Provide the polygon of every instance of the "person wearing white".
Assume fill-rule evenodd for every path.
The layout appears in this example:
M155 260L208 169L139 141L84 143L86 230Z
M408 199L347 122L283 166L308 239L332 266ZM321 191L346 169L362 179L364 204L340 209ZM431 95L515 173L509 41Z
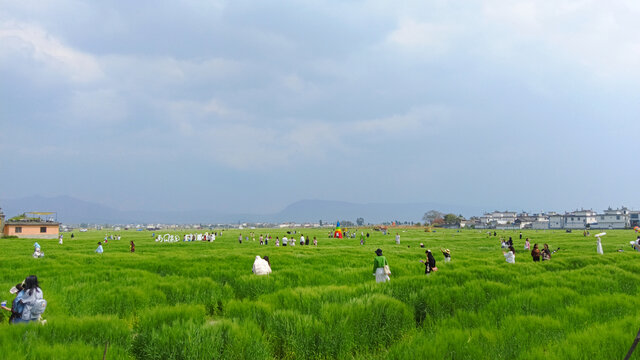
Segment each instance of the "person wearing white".
M603 254L603 250L600 237L597 236L596 239L597 237L597 253L602 255Z
M515 250L512 248L514 247L510 247L508 252L503 252L503 254L507 263L515 264Z
M259 256L256 256L253 266L252 272L257 275L267 275L271 273L272 271L267 261L263 259Z
M286 246L288 245L288 241L287 237L283 237L282 240L282 246Z
M400 243L400 235L398 234L396 234L395 240L397 245L401 244Z
M63 243L63 234L60 234L59 239L59 244L62 245Z

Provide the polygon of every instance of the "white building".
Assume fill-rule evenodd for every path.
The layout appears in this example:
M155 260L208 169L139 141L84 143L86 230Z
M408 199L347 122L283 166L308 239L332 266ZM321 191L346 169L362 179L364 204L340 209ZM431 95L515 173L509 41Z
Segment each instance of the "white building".
M531 224L531 228L537 230L542 230L549 229L550 227L550 220L547 218L539 218L539 219L532 222Z
M564 229L584 229L592 224L597 223L596 217L596 213L591 210L582 210L578 211L575 211L564 215Z
M551 229L563 229L564 227L564 215L554 213L550 214L549 213L548 221L549 219L548 228Z
M630 227L630 212L627 208L623 207L620 209L610 209L605 210L603 214L598 214L596 217L598 222L591 224L591 228L598 229L622 229Z
M512 226L517 218L517 212L511 212L507 211L503 212L495 211L491 213L486 213L480 217L480 222L483 228L495 228L499 226L503 227L507 225Z

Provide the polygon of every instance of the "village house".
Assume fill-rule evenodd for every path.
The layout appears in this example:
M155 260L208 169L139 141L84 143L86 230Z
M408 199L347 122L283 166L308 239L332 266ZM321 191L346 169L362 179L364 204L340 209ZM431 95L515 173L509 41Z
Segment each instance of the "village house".
M49 212L31 212L5 221L2 232L4 236L15 236L19 238L40 239L54 239L58 237L60 225L51 215L55 215L55 213Z

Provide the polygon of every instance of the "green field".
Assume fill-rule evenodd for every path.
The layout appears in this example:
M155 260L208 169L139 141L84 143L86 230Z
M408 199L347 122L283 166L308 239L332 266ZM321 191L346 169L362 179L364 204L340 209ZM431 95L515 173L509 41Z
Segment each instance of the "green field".
M623 359L640 326L640 253L633 252L628 243L636 237L632 230L609 231L603 239L604 255L597 255L595 238L582 236L582 232L524 231L524 237L561 249L549 262L533 263L515 231L498 231L498 238L477 230L439 230L434 233L400 229L401 245L394 245L395 230L386 236L366 228L372 235L363 247L357 239L327 239L328 230L301 230L305 236L318 236L319 246L274 247L274 240L264 247L253 241L237 243L238 231L227 231L213 242L156 243L149 232L121 231L122 240L106 243L103 256L93 252L106 232L75 233L73 241L66 233L63 246L55 240L38 240L46 256L40 260L31 258L33 240L0 238L0 300L12 300L8 290L28 275L36 274L49 305L44 315L48 324L8 325L8 312L0 313L0 359L100 359L107 348L106 359L335 359ZM372 273L373 251L382 247L393 272L390 283L377 284ZM260 278L250 273L255 255L269 255L274 273ZM499 245L499 236L514 236L517 264L506 264ZM421 241L436 254L439 272L424 276L424 250L418 246ZM444 263L439 247L451 248L453 262ZM256 229L255 233L282 237L286 231ZM136 242L136 253L129 253L128 239ZM640 349L631 358L640 360Z

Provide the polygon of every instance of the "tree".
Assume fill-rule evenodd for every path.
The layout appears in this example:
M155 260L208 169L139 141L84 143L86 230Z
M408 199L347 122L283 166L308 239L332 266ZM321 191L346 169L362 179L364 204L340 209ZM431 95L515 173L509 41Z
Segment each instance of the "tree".
M444 216L444 220L445 224L450 225L458 224L460 221L459 217L454 214L450 213L445 215Z
M360 217L356 219L356 222L358 226L363 226L364 224L364 219L361 217Z
M423 216L422 220L426 223L433 224L435 220L443 217L443 213L440 212L436 210L431 210L427 212Z

